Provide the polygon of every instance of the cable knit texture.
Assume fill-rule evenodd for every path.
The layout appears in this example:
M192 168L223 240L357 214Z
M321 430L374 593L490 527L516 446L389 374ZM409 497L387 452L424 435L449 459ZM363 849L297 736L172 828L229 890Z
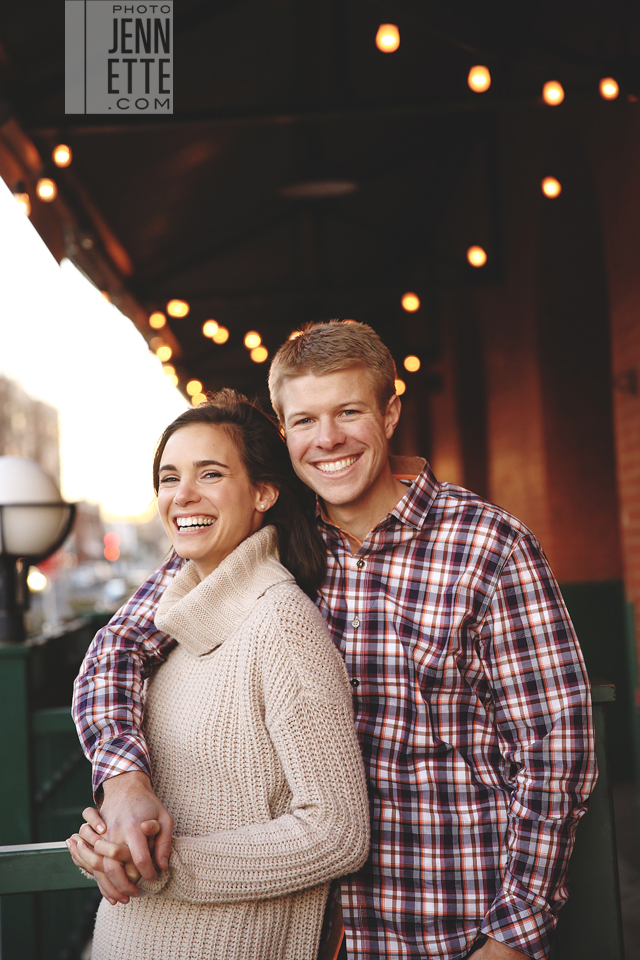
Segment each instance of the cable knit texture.
M148 683L145 726L157 793L176 819L169 869L155 882L140 881L143 897L113 908L104 899L97 914L92 960L312 960L316 954L330 879L358 869L366 859L369 840L369 814L363 765L354 731L350 689L344 663L329 637L321 615L277 559L275 530L267 526L242 543L211 575L201 582L194 564L188 562L163 594L155 624L180 642Z

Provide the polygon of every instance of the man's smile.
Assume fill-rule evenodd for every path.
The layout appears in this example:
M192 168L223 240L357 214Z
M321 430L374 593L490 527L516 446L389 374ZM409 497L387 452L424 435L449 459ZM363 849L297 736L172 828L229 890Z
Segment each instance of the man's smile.
M333 461L323 461L314 463L315 467L324 473L336 473L349 467L358 460L360 455L355 455L353 456Z

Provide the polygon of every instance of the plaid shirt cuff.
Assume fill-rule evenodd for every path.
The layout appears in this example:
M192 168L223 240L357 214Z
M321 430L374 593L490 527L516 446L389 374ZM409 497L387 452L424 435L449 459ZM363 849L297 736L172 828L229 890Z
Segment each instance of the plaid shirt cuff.
M481 933L488 935L510 947L523 953L535 960L544 960L549 954L553 934L558 918L549 911L534 907L522 900L501 892L494 901L482 924Z
M137 770L143 772L152 780L150 759L146 743L142 737L128 736L115 738L101 744L96 748L93 758L93 791L96 802L102 801L102 781L120 774Z

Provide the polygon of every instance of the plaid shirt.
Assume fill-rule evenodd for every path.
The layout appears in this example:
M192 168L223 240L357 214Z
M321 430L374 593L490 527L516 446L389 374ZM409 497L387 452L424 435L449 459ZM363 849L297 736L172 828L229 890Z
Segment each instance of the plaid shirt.
M356 725L368 774L372 829L371 856L363 869L340 884L349 956L361 960L437 957L448 960L464 956L480 932L488 934L537 959L547 954L558 908L566 900L565 875L577 824L596 776L588 685L580 652L557 586L538 543L526 527L499 508L458 487L437 482L427 465L402 499L354 554L339 529L318 518L328 549L328 573L318 603L352 680ZM181 561L174 557L161 567L96 637L77 684L74 714L88 756L93 756L95 785L106 777L139 766L149 773L148 754L141 734L143 676L164 659L175 642L155 630L153 618L156 602Z

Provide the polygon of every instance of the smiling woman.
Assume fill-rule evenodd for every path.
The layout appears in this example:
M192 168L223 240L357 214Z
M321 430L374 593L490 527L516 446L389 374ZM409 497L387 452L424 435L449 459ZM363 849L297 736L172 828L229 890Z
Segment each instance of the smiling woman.
M95 870L105 897L98 911L92 957L96 960L209 960L225 956L226 960L316 960L330 880L359 868L368 855L369 817L364 771L356 738L347 671L317 608L300 588L313 596L325 572L325 551L313 519L313 498L293 472L285 444L275 424L253 404L230 390L186 412L165 429L154 458L154 479L162 520L178 554L187 560L159 600L155 626L179 641L165 663L156 670L146 689L145 728L156 794L175 820L169 868L156 880L140 879L127 846L104 841L86 823L70 843L76 863ZM139 884L123 897L108 879L115 860L127 863L127 876Z

